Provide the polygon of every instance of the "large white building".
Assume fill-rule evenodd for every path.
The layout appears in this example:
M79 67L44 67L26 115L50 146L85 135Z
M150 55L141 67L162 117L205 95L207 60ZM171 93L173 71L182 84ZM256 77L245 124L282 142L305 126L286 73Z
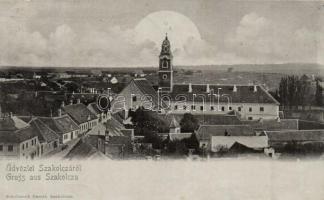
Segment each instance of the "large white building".
M157 109L171 113L177 114L181 114L189 112L193 114L225 114L230 112L234 112L243 120L279 119L279 102L275 99L260 85L231 85L209 84L180 84L174 83L173 72L173 57L170 43L167 36L162 44L161 51L159 58L158 83L158 91L154 90L152 86L145 80L133 80L120 94L125 100L122 105L118 107L124 107L126 111L131 108L135 109L141 105L149 106L149 99L152 103L151 108Z

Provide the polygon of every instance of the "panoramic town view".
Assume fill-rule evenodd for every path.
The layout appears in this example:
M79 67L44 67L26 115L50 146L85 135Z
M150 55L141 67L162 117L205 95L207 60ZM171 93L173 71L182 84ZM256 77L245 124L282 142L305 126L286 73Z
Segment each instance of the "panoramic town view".
M0 41L4 45L6 53L0 53L0 159L38 160L56 158L70 160L84 159L121 160L204 160L224 158L299 159L313 158L324 159L324 68L317 56L320 44L315 47L314 43L320 43L319 35L320 25L317 13L312 11L320 5L311 2L306 9L303 3L293 4L285 2L278 12L283 18L269 18L269 11L257 3L234 11L236 18L220 23L219 27L228 27L229 34L216 28L207 29L212 20L208 22L194 14L163 10L135 15L139 22L129 18L125 26L135 23L134 34L123 26L123 18L113 21L104 21L105 12L101 12L104 8L96 7L97 13L84 13L90 18L77 20L80 15L73 14L73 6L66 7L71 13L64 15L67 21L60 20L62 16L49 13L58 22L41 28L42 21L49 22L39 10L39 6L32 7L37 15L21 13L17 10L28 10L33 2L27 2L11 7L17 13L8 24L1 20L0 36L7 36L5 42ZM312 12L302 21L283 17L285 12L299 19L303 18L299 11ZM218 49L214 37L220 37L224 52ZM121 23L106 30L101 26L105 23ZM30 24L21 21L20 15L28 15ZM274 29L287 26L288 34ZM206 12L206 16L222 15Z

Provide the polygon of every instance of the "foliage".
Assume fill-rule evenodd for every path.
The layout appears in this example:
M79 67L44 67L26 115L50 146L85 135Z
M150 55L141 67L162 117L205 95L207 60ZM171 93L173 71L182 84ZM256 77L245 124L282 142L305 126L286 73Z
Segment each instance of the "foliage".
M190 113L185 113L183 116L183 117L180 122L181 130L181 132L193 132L198 129L199 125L198 120Z

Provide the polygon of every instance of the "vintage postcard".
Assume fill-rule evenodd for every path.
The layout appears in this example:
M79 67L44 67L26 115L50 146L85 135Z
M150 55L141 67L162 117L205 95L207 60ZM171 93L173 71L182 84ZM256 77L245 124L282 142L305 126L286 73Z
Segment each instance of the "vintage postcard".
M64 200L210 200L219 199L242 200L289 200L324 199L324 1L226 0L61 0L0 0L0 200L45 200L49 199Z

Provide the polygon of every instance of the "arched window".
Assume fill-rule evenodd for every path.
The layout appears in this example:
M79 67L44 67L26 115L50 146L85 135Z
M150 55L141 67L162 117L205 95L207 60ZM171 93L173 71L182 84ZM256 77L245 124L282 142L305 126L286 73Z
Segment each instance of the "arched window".
M162 67L164 68L168 68L168 61L167 60L163 60L162 63Z

